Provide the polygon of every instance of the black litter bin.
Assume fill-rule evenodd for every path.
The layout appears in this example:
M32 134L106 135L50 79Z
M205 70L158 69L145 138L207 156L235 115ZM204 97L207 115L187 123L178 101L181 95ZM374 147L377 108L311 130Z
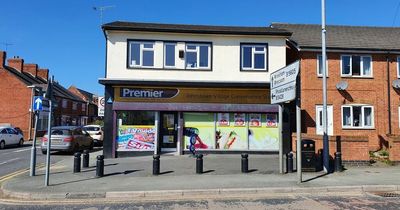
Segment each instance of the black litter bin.
M315 152L315 140L305 139L303 140L302 141L302 154L301 152L302 158L302 171L305 172L313 172L317 171L317 160Z

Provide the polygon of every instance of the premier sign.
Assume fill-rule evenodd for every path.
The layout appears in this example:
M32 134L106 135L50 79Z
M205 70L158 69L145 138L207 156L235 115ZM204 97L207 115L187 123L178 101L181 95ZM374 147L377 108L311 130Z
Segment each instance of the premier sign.
M171 98L175 97L178 94L179 90L177 89L171 89L143 88L130 88L124 87L120 89L120 97L123 98L144 98L148 99L155 98Z
M272 73L271 74L271 79L270 77L271 85L271 104L276 104L291 101L295 99L296 97L296 79L299 72L299 61L297 61L287 66Z

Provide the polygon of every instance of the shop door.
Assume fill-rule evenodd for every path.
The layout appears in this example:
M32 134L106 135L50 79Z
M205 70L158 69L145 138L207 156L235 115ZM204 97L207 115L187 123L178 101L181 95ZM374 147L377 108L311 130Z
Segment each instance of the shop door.
M161 142L160 146L162 152L175 151L177 150L177 129L178 125L177 118L177 113L175 112L161 112L160 115L160 138Z
M316 134L319 135L323 135L322 115L323 107L323 106L316 106ZM330 105L328 105L327 108L327 118L328 124L327 131L329 136L332 136L333 134L333 107Z

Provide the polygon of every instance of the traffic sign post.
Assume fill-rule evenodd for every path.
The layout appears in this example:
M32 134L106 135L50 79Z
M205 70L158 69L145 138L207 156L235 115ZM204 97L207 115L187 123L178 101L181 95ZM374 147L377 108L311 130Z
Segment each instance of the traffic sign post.
M296 126L297 146L296 146L298 183L302 183L302 177L301 154L301 119L300 98L297 94L297 85L296 83L299 71L300 61L296 61L289 65L274 72L270 74L271 88L271 104L279 104L279 114L281 117L282 103L288 102L296 100ZM283 149L282 134L280 134L280 147L279 154L280 168L281 174L283 171ZM280 119L280 127L282 127L282 119ZM279 130L282 132L282 129Z

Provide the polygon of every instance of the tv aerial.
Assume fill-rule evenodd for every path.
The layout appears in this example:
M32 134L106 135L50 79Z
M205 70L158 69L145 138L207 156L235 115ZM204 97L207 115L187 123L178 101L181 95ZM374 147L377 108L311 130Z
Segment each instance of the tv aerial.
M107 5L109 6L93 6L93 10L100 12L100 22L102 26L103 23L103 12L108 9L114 8L116 6L112 5Z

